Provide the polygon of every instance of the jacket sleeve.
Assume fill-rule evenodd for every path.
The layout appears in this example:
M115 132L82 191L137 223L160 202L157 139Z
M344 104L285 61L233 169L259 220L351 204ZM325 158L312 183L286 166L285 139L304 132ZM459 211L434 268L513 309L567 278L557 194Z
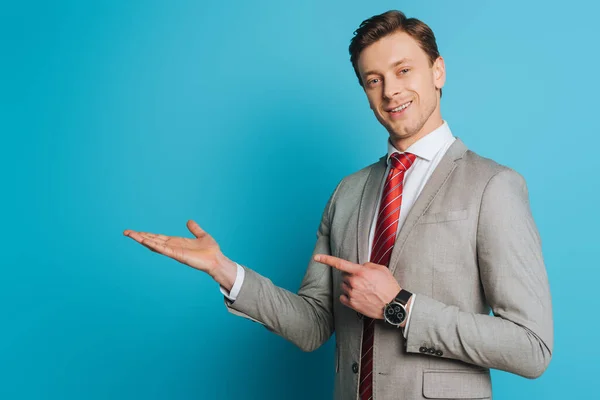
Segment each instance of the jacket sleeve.
M334 331L332 291L332 273L330 267L313 261L312 256L297 294L291 292L273 284L271 280L244 266L245 278L235 302L225 299L225 304L230 312L262 324L269 330L287 339L305 351L313 351L327 341ZM330 198L323 213L317 235L317 240L313 254L330 254L330 245L329 236L332 208L340 183ZM293 259L285 262L294 263ZM289 268L284 264L281 268Z
M407 339L407 352L420 353L427 347L435 349L439 355L488 368L500 369L530 378L537 378L545 371L550 361L553 347L553 326L551 300L548 281L541 250L541 241L530 210L527 188L524 179L513 170L505 169L492 177L484 190L481 203L477 230L476 247L480 278L487 301L494 315L476 314L462 311L456 306L444 304L426 295L419 294L413 306L411 323Z

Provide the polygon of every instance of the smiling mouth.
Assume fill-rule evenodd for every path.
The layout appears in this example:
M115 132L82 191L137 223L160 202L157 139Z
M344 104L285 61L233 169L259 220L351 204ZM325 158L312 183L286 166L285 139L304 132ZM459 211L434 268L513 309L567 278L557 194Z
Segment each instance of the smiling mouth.
M389 111L391 113L399 113L403 111L410 106L411 103L412 105L412 101L407 102Z

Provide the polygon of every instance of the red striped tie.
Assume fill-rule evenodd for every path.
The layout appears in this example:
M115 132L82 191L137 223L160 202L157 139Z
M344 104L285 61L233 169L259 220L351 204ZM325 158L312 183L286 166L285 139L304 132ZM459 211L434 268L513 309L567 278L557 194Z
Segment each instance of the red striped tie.
M417 157L413 154L407 153L393 153L390 158L391 167L384 186L375 231L373 238L372 250L370 259L372 263L388 266L392 250L395 242L402 199L403 185L405 172L411 167ZM373 356L374 324L375 320L366 317L364 318L359 390L361 400L372 400L372 368Z

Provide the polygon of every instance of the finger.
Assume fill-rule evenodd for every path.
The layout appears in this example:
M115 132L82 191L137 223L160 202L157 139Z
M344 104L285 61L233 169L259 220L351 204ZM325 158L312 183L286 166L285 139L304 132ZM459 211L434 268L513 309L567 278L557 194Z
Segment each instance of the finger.
M126 230L123 234L140 243L145 239L138 233L138 232L129 230Z
M385 266L380 264L370 263L372 262L368 262L363 265L366 267L367 267L375 269L387 269L389 268Z
M143 244L141 244L153 252L157 253L158 254L162 254L160 253L153 248L148 246L149 245Z
M351 288L355 288L354 287L351 277L352 277L352 275L344 273L342 273L346 276L343 276L342 281L344 283L349 287Z
M346 282L342 282L341 286L342 290L345 295L350 295L350 293L352 289Z
M331 256L330 255L317 254L314 258L315 261L325 264L347 273L352 274L356 273L360 270L361 266L342 259L337 257Z
M351 308L349 299L347 295L342 294L339 298L340 302L344 305Z
M136 232L136 231L129 229L127 229L123 231L123 235L126 236L130 236L131 234Z
M187 226L190 231L194 236L198 238L206 234L206 233L195 221L191 220L187 221Z
M147 238L142 238L141 244L158 253L162 254L179 261L181 257L174 249L164 244Z
M347 281L351 280L349 279L355 275L350 273L344 272L342 272L341 275L343 280Z
M149 233L147 232L139 232L139 235L145 238L146 238L159 242L164 242L170 239L170 237L165 235Z
M129 237L141 244L152 251L160 254L165 255L178 261L183 262L183 258L185 257L185 249L176 249L169 247L163 242L158 241L142 236L142 233L129 230L125 230L124 234Z
M143 236L151 238L151 239L164 241L169 239L169 237L164 235L151 233L149 232L143 232L139 231L139 232L128 229L127 229L122 233L126 236L130 236L131 237L135 236L139 238L139 236Z

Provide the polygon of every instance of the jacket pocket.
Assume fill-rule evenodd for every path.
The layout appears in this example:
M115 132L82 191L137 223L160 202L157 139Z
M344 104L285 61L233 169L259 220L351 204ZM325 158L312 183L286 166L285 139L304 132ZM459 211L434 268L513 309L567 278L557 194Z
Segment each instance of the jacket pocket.
M419 224L436 223L454 221L467 219L468 215L468 211L466 210L457 210L449 211L427 214L422 215L418 222Z
M489 371L457 370L425 370L423 373L423 396L428 399L487 399L491 398L491 381Z

